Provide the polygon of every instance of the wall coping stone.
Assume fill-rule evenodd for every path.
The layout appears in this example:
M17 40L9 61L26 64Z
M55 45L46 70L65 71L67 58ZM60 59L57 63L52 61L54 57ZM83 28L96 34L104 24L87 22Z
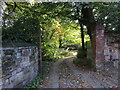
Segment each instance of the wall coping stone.
M29 48L33 48L38 46L27 46L25 47L4 47L0 48L0 49L4 50L9 49L18 49L27 48L25 49Z

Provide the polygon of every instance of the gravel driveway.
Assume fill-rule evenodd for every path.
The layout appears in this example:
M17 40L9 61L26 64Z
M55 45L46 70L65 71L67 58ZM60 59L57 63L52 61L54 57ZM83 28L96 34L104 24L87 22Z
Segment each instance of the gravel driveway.
M108 76L107 73L108 73L111 71L107 72L95 72L83 70L79 68L73 64L73 59L76 57L74 56L70 56L62 59L58 59L51 67L49 71L49 74L44 78L43 83L41 86L41 88L116 88L118 86L118 82L117 73L112 74Z

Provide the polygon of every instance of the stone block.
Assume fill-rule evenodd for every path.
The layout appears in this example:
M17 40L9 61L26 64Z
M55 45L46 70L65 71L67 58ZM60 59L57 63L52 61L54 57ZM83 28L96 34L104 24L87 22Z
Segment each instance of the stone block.
M9 79L2 79L2 84L4 87L9 85L10 83Z
M22 49L22 54L21 52L22 56L28 56L29 54L29 49Z
M33 61L29 62L32 64L29 65L34 65L36 63L34 59Z
M21 62L20 65L21 69L23 67L25 67L30 65L30 62L28 61L23 61L25 62Z
M12 76L16 74L17 73L15 69L14 71L10 72L12 73Z
M3 83L2 88L13 88L14 86L13 82L12 84L11 82L9 85L4 85Z
M19 51L16 55L16 58L21 58L22 57L20 52Z
M15 74L13 77L12 75L9 79L10 83L14 83L15 81Z
M25 73L23 79L26 80L28 79L28 81L31 76L31 72L27 72L29 73Z
M29 72L30 70L30 68L28 67L24 67L23 70L24 74Z
M22 68L17 68L16 71L16 73L18 73L22 71Z
M5 76L2 76L2 79L3 81L10 78L11 76L12 78L12 74L9 74Z
M6 55L14 55L15 53L14 49L6 49L8 50L3 50L5 56Z
M27 57L24 57L24 61L29 61L29 56L25 56Z
M0 78L0 87L2 84L2 78Z
M8 78L7 80L6 78L5 83L9 84L10 83Z
M0 86L0 90L3 90L1 89L3 88L1 84Z
M113 62L113 66L116 68L118 68L119 64L119 59L113 59L112 62Z
M24 79L23 80L24 75L23 72L20 72L18 73L14 76L15 81L14 82L15 86L16 85L23 81Z
M96 60L96 71L100 71L104 69L104 62L99 60Z
M16 58L15 64L17 68L18 66L19 68L21 61L22 63L22 58Z
M0 68L2 71L2 62L0 62Z
M105 62L109 61L110 60L110 56L106 55L105 58Z
M22 48L17 48L17 53L22 53Z
M29 57L30 59L29 58L30 62L31 62L35 60L35 56L34 55Z

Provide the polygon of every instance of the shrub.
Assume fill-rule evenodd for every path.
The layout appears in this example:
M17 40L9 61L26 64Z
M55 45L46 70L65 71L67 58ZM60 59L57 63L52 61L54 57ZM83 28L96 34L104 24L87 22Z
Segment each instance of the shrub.
M86 50L83 50L81 46L78 50L77 54L77 58L85 58L86 56Z
M87 59L86 60L88 69L89 68L93 68L92 60L93 62L93 60L89 58Z
M92 61L91 59L83 58L75 58L73 61L73 63L77 65L77 66L89 68L89 69L93 68Z
M83 66L88 68L92 68L93 67L92 64L92 59L88 58L87 57L87 53L86 49L84 50L80 47L78 50L77 57L74 61L75 64L78 65Z

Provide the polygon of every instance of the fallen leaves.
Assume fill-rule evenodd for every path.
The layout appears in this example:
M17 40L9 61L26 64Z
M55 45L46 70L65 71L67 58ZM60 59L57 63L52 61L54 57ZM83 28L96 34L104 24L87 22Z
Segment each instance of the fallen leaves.
M117 88L117 81L116 83L112 83L116 81L115 80L113 77L116 77L116 73L118 73L113 69L112 69L96 72L89 71L84 69L84 70L82 69L78 69L78 71L81 70L83 73L83 75L88 75L88 77L92 79L95 83L96 84L92 86L91 83L93 82L89 83L83 78L82 74L77 73L79 74L77 74L71 71L70 69L73 69L71 64L71 66L67 66L70 64L66 64L69 62L65 61L69 59L69 58L65 60L57 67L59 67L57 71L59 74L59 81L57 82L56 83L59 83L59 87L62 88L94 88L97 83L97 82L102 83L101 85L106 84L108 84L109 82L114 84L113 85L111 84L112 85L109 84L109 87L112 88ZM50 83L49 78L52 78L48 76L50 75L48 75L45 79L43 85L39 87L49 88L46 86L52 84L53 84L56 82L51 82ZM114 74L113 72L114 70Z

